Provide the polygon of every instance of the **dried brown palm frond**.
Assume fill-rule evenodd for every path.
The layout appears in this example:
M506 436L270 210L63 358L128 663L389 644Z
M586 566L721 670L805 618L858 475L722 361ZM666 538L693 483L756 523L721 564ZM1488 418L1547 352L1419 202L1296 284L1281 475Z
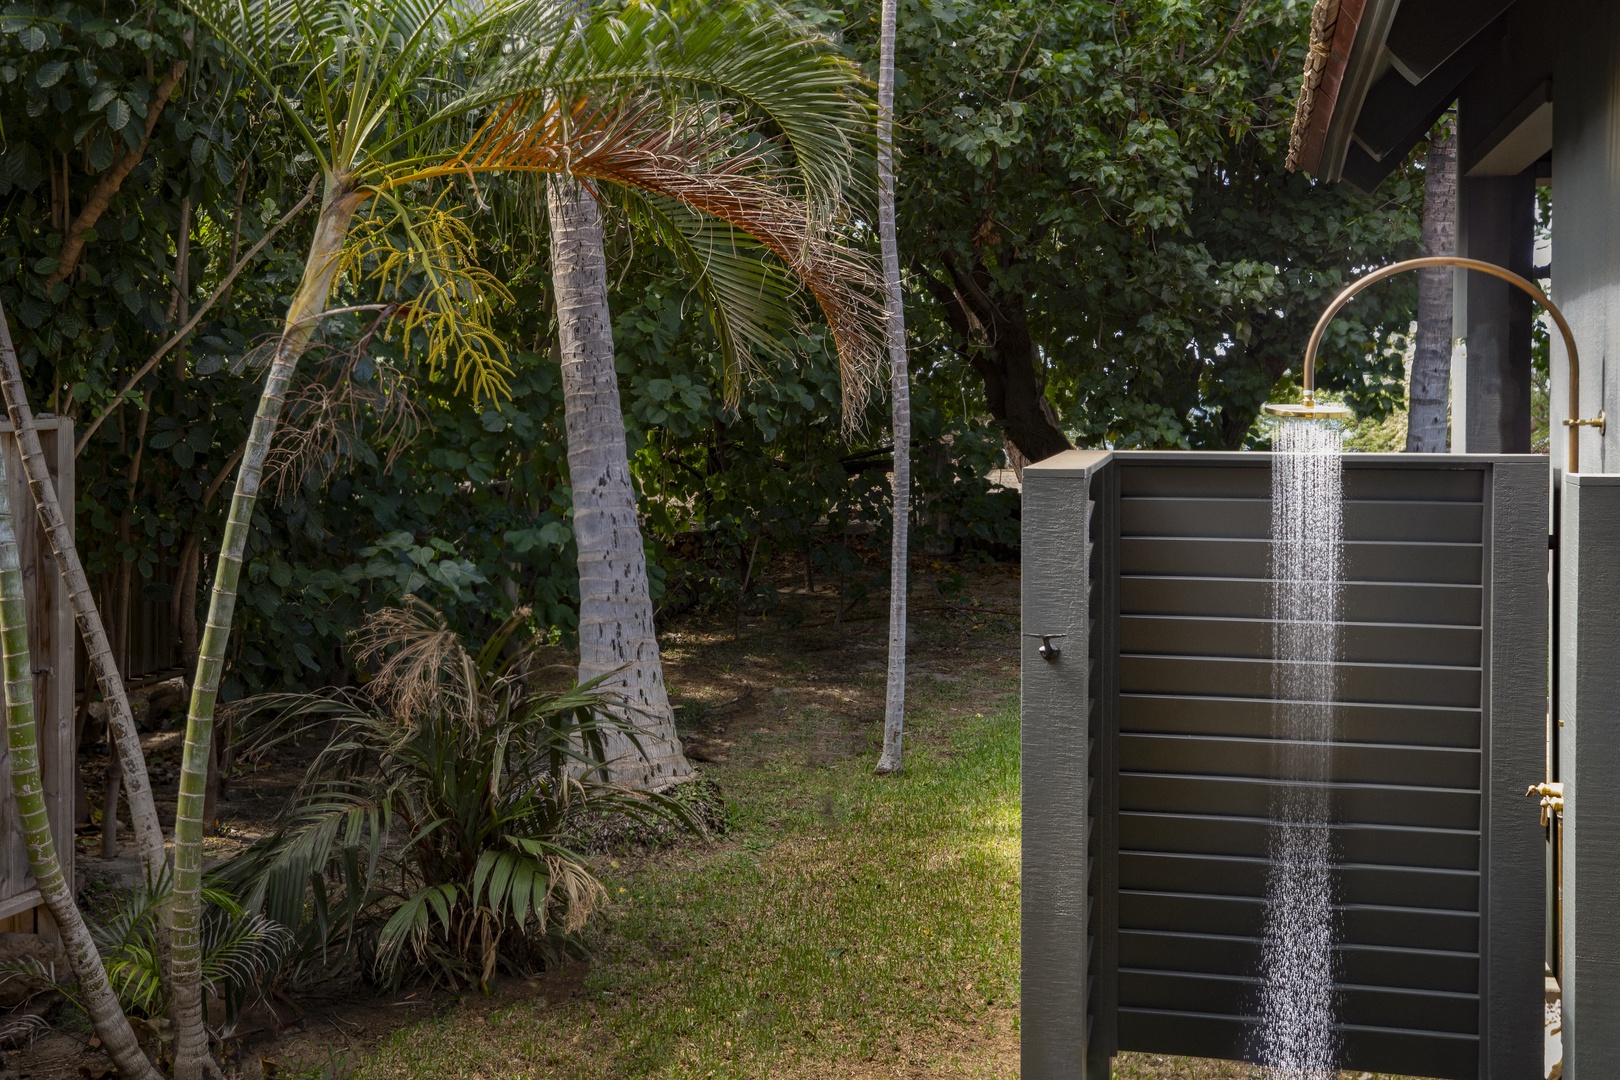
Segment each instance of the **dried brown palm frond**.
M354 658L360 665L379 664L368 687L371 696L402 724L411 725L424 714L441 711L470 723L478 723L479 677L474 657L468 653L442 613L414 595L406 595L399 607L386 607L370 615L354 635Z
M504 172L568 173L590 184L612 184L675 199L752 237L790 270L811 296L834 335L840 361L846 424L856 424L882 369L884 313L880 276L871 254L849 242L849 222L836 219L827 227L772 169L766 150L739 146L739 130L718 106L691 107L673 120L665 103L652 98L604 111L585 101L539 109L526 99L515 101L490 118L458 154L443 162L394 176L385 186L394 187L433 178Z
M337 461L358 457L362 446L373 445L382 450L382 466L389 469L425 426L425 415L416 400L414 379L383 359L366 355L376 325L349 347L337 352L335 360L288 396L283 408L283 423L266 463L266 472L278 501L301 488L312 479L326 480L337 474ZM369 377L361 378L359 368L364 361L372 367ZM392 313L383 311L375 322L381 324Z

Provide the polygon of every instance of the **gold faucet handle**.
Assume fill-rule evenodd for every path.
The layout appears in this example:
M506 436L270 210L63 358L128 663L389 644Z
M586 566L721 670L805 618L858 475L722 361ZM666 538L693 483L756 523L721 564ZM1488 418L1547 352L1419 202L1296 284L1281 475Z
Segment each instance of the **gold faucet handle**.
M1606 410L1601 410L1596 417L1575 419L1575 418L1566 419L1562 422L1564 426L1569 428L1590 427L1596 428L1600 434L1606 434Z
M1553 816L1562 816L1564 809L1564 787L1563 783L1544 782L1530 787L1525 796L1530 797L1540 796L1541 824L1545 828Z

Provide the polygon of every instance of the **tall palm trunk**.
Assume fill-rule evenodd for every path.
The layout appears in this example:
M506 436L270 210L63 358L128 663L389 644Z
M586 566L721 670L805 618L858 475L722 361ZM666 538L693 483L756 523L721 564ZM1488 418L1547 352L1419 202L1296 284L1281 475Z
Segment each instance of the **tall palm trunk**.
M144 1054L111 986L98 951L68 885L53 840L42 784L26 611L15 522L11 511L9 477L0 455L0 643L3 647L5 712L12 788L31 872L65 946L83 1005L98 1037L125 1080L163 1080Z
M1407 445L1407 452L1444 452L1447 448L1448 414L1453 337L1453 271L1442 268L1420 270L1417 330L1411 379ZM1425 196L1422 226L1424 255L1452 255L1456 249L1457 164L1455 135L1449 129L1431 140L1425 167Z
M209 1051L201 989L201 889L205 799L217 694L220 685L243 559L264 467L289 385L328 299L351 218L366 195L344 190L340 179L328 179L327 190L299 288L288 311L282 337L269 369L239 469L225 529L194 679L183 753L175 824L174 891L171 909L171 1015L176 1037L175 1080L196 1080L219 1072Z
M903 770L902 742L905 713L910 485L910 399L903 301L896 232L893 145L894 72L897 0L882 0L881 11L877 130L878 164L878 220L887 309L887 335L891 369L893 521L888 669L883 751L875 771L881 775Z
M600 213L592 196L574 179L554 176L548 182L552 275L557 304L568 455L580 584L579 640L581 681L612 672L604 687L623 695L641 747L621 736L610 742L608 776L614 782L645 789L659 788L689 776L692 771L680 744L666 690L654 624L643 541L638 522L614 359Z
M133 716L113 652L48 469L4 312L0 309L0 387L15 431L32 497L86 647L89 665L99 684L108 709L107 723L116 752L146 879L156 881L165 861L164 841Z

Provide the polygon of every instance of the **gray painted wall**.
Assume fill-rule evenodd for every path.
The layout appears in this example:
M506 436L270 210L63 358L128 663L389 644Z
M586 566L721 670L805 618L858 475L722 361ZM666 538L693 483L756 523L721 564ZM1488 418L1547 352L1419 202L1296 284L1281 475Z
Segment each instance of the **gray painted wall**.
M1564 479L1560 538L1563 573L1560 602L1562 769L1566 803L1563 832L1563 1008L1564 1076L1567 1080L1609 1080L1620 1075L1620 661L1615 652L1620 639L1620 475L1581 474Z
M1620 415L1620 265L1620 65L1620 5L1610 0L1567 0L1557 6L1559 52L1555 77L1554 144L1556 213L1553 220L1554 298L1568 317L1582 353L1582 413L1590 417L1605 407L1612 418ZM1620 423L1610 423L1606 436L1589 429L1581 429L1582 471L1597 473L1620 469ZM1562 350L1555 333L1552 404L1554 464L1562 464L1564 431L1559 421L1566 416Z
M1481 1076L1490 1080L1517 1080L1542 1076L1547 840L1525 788L1543 778L1546 736L1548 620L1547 459L1536 457L1493 465L1490 488L1485 666L1487 739L1483 770L1481 915L1483 937L1481 1023Z

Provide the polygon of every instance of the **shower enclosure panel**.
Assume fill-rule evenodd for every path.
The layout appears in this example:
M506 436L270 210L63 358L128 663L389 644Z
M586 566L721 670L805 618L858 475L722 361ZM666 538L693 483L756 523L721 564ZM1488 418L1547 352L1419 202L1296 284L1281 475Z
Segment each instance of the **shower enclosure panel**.
M1249 1060L1253 1056L1270 807L1281 783L1273 748L1270 455L1075 451L1026 470L1024 492L1024 722L1023 1067L1025 1077L1107 1077L1107 1060L1123 1049ZM1345 456L1345 587L1330 791L1337 872L1339 1034L1345 1067L1454 1079L1540 1075L1544 837L1523 790L1541 776L1546 695L1547 571L1546 459L1532 457L1349 455Z

